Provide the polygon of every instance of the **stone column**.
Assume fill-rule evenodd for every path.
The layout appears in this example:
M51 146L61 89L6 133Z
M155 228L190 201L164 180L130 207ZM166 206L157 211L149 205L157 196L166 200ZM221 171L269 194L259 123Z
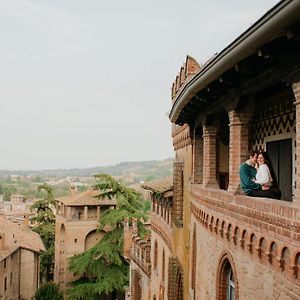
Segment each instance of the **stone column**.
M296 130L296 160L295 164L296 170L295 178L296 184L295 195L293 201L293 202L299 206L300 206L300 81L293 83L293 85L292 85L295 98L295 102L294 103L296 107L296 118L295 122Z
M247 158L249 147L249 121L252 115L253 109L249 108L249 112L239 112L235 110L228 111L230 132L229 147L229 180L228 191L237 192L239 189L240 180L239 171L240 166Z
M216 165L217 161L216 148L216 138L217 130L215 126L209 125L204 125L203 128L203 179L202 183L204 188L210 187L213 188L218 188L218 186L216 176Z

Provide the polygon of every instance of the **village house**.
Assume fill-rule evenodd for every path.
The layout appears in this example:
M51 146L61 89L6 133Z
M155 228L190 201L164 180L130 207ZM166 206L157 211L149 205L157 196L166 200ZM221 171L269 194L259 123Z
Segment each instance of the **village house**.
M113 209L115 206L115 200L103 199L99 199L95 197L100 191L90 190L83 192L78 192L72 185L70 195L60 198L56 200L56 211L55 238L55 259L54 280L63 290L67 285L69 283L77 279L76 274L74 274L68 270L69 258L76 255L84 252L95 246L98 241L100 241L103 236L109 229L105 227L100 233L97 230L102 213L108 209Z
M198 64L192 57L188 56L172 87L172 106L169 117L172 124L172 134L175 153L173 180L173 197L162 195L157 199L158 194L153 190L151 221L151 239L142 241L136 235L133 228L130 289L131 299L187 299L250 299L300 299L300 104L300 0L283 0L278 3L233 42L203 65ZM282 195L281 200L245 196L240 187L239 168L246 160L250 149L265 150L269 153Z
M19 225L11 222L3 217L0 217L0 299L6 300L15 299L19 299L28 300L32 299L39 286L40 270L39 263L40 265L39 257L41 252L45 250L43 243L39 235L30 230L27 223L28 220L25 220L23 225Z

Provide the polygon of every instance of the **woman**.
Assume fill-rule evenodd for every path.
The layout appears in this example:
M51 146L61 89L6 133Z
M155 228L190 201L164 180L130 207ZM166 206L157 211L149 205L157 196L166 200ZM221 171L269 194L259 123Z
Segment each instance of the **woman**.
M260 152L258 155L257 162L258 166L256 167L258 168L257 171L255 179L255 183L257 183L267 188L272 186L273 181L268 164L269 164L269 161L268 161L266 152Z
M279 199L281 198L281 194L280 190L275 187L274 186L274 182L271 173L273 174L273 175L275 179L275 175L272 168L268 155L266 152L263 151L259 153L257 160L258 165L258 169L256 174L255 183L257 183L261 185L263 190L266 190L271 193L274 197L274 198Z

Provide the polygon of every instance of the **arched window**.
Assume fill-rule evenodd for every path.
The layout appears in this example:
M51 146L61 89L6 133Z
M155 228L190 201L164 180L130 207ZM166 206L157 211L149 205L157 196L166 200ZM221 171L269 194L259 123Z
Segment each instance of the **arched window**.
M217 281L217 291L218 291L217 295L218 295L217 299L220 300L234 300L238 299L238 284L235 270L232 266L232 259L230 255L226 253L221 260L218 272Z
M233 273L231 268L229 264L229 267L227 271L227 300L234 300L235 298L235 283Z

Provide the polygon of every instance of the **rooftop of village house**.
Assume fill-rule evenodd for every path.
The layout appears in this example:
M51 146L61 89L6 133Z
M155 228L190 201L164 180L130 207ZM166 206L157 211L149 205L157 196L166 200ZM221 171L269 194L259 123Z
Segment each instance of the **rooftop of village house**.
M0 260L4 259L4 258L15 251L19 248L23 248L31 250L35 252L40 252L45 250L44 245L39 235L31 230L25 226L16 224L0 216Z

